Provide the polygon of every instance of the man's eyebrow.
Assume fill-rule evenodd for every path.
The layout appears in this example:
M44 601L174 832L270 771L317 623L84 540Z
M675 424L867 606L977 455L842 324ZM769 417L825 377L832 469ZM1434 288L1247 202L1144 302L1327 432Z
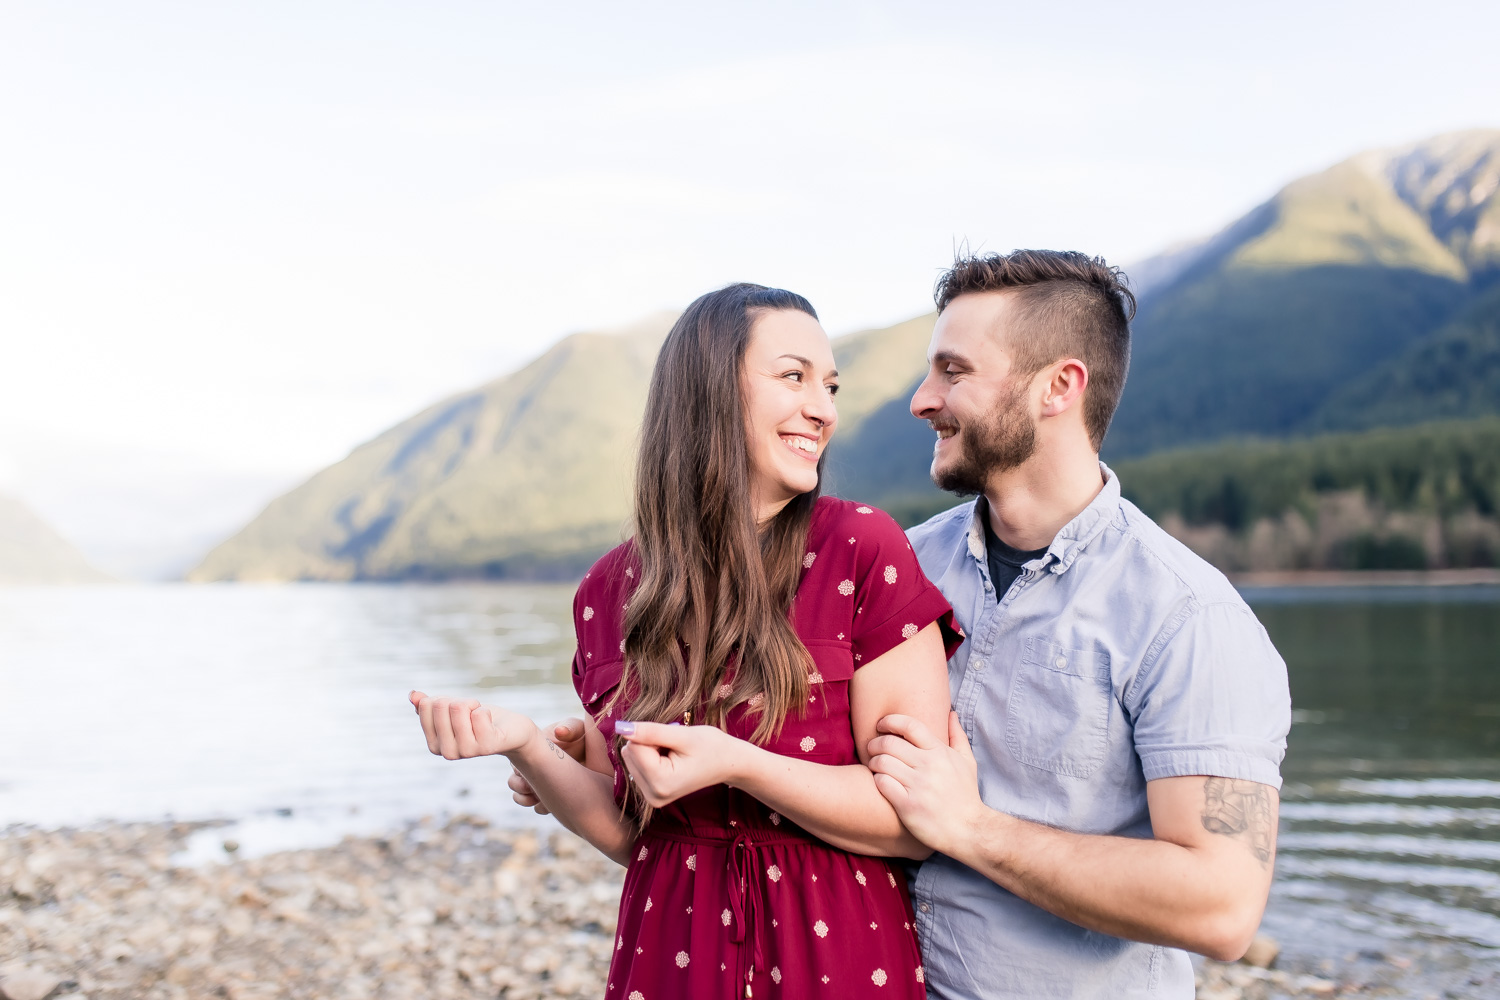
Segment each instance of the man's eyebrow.
M964 356L951 351L938 351L932 357L932 363L947 363L956 364L965 367L972 367L970 360Z

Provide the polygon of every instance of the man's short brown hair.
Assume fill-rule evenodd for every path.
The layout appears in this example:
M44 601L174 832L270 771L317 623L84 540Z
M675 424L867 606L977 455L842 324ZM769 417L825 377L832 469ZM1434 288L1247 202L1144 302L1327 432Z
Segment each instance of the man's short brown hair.
M1130 354L1130 326L1137 304L1122 272L1099 258L1072 251L1016 250L1008 254L963 255L938 279L934 294L939 314L956 298L967 293L1016 289L1018 328L1009 344L1019 377L1029 378L1056 361L1075 356L1087 367L1089 379L1083 403L1085 423L1094 449L1099 450L1120 399L1128 371Z

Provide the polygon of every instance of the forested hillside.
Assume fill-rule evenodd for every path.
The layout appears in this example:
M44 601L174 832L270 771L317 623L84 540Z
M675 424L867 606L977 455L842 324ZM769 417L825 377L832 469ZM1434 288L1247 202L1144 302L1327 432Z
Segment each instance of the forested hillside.
M1279 461L1246 456L1360 455L1374 467L1400 450L1377 428L1500 414L1500 130L1445 135L1401 149L1365 153L1294 183L1214 237L1144 262L1131 375L1104 453L1142 498L1158 496L1147 480L1163 475L1179 497L1210 496L1226 482L1246 484ZM662 315L621 334L574 334L520 371L444 401L377 437L282 498L193 570L193 579L364 579L570 575L621 537L628 514L632 455L652 357L672 317ZM1257 508L1247 521L1206 521L1188 505L1173 524L1225 566L1417 563L1441 566L1494 558L1485 507L1420 509L1357 480L1320 472L1288 493L1281 509ZM931 315L839 339L834 345L842 374L841 427L829 457L829 490L885 506L908 525L955 501L927 481L933 435L906 411L935 318ZM1289 444L1285 454L1221 442L1299 439L1351 429L1374 434ZM1458 456L1461 440L1488 441L1482 424L1454 425L1439 438ZM1323 496L1342 511L1327 524L1364 524L1346 544L1324 531ZM1302 542L1296 517L1322 542ZM1396 515L1429 517L1420 531ZM1221 530L1226 540L1209 544L1201 532ZM1139 467L1131 459L1169 451Z

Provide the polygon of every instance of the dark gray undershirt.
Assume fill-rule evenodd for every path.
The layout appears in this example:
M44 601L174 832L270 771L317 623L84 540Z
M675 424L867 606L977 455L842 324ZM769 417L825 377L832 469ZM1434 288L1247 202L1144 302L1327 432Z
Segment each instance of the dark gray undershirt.
M986 537L986 551L989 573L994 586L997 601L1003 598L1013 583L1020 575L1025 564L1044 555L1049 547L1028 551L1015 549L1001 540L992 529L986 509L983 517Z

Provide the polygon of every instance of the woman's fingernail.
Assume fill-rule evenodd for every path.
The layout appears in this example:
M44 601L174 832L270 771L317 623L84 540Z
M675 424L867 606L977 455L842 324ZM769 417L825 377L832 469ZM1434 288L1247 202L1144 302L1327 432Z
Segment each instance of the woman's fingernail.
M627 737L633 735L636 727L634 722L621 720L616 722L614 728L617 735Z

